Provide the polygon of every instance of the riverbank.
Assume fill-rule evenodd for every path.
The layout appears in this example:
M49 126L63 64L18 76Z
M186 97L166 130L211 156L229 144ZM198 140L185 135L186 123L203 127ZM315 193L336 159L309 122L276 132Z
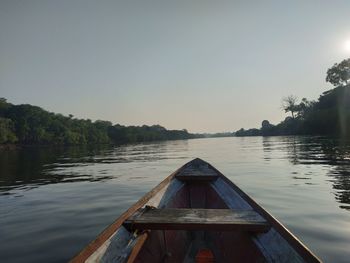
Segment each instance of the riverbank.
M317 101L308 101L307 99L303 99L301 103L293 105L293 116L289 116L277 125L272 124L267 120L262 121L261 127L246 130L242 128L235 133L236 136L260 136L293 135L322 135L333 136L341 138L350 138L350 85L340 86L322 93Z
M8 102L5 98L0 98L0 144L10 145L14 144L23 145L73 145L96 144L119 144L137 142L156 141L182 139L187 139L199 137L201 136L189 133L186 129L178 130L169 130L159 125L127 126L112 123L108 121L100 120L92 121L88 119L78 119L73 117L73 115L65 116L55 113L49 112L39 107L27 104L14 105Z

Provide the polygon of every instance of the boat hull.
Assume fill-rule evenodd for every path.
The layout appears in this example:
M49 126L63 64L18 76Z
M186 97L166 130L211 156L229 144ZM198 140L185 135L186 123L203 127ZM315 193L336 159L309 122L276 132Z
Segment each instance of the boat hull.
M131 207L74 258L70 262L194 262L199 251L206 248L213 254L215 262L321 262L312 252L277 220L214 167L200 159L194 159L173 173L143 197ZM241 218L237 221L232 215L233 211L247 211L246 215L256 213L257 221ZM141 213L146 207L160 210L157 216L152 218ZM177 214L185 214L179 219L165 211L174 211L174 209L181 209ZM224 214L219 222L212 220L216 210L220 214ZM210 214L204 211L215 211ZM187 212L192 216L190 221ZM232 217L227 219L227 214ZM200 215L198 211L202 211Z

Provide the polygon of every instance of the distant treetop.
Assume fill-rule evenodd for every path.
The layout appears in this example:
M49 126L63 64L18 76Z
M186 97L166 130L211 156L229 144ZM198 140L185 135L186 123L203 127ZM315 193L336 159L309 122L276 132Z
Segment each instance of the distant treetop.
M331 68L327 70L327 74L326 81L334 85L335 86L344 86L350 84L350 58L348 58L339 63L334 64Z

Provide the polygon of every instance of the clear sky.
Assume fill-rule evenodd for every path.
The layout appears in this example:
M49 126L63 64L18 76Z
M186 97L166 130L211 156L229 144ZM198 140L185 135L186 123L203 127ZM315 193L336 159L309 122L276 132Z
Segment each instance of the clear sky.
M102 119L125 125L159 124L170 129L186 128L192 132L208 132L233 131L242 128L259 127L262 120L267 119L273 123L280 122L286 116L281 109L281 97L293 94L300 98L317 99L322 92L330 88L325 82L326 69L350 55L350 1L153 1L108 1L70 0L34 1L0 0L0 96L15 104L29 103L57 113L72 114L77 118Z

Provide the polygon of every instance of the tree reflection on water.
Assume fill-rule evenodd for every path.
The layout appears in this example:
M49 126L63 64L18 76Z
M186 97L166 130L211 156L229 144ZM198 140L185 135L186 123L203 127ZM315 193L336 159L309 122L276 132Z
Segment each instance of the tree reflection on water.
M301 164L302 165L323 165L327 166L327 175L329 176L332 183L336 200L341 204L339 208L350 210L350 141L341 139L324 137L306 136L292 136L288 137L280 137L282 142L279 147L283 147L289 161L295 165ZM271 151L271 143L269 137L265 137L263 140L263 144L264 150ZM295 177L295 179L302 179L299 177Z
M129 144L120 146L102 145L98 145L66 147L28 147L0 151L0 195L6 195L11 194L11 190L18 189L27 190L43 185L59 183L85 182L93 182L109 180L118 177L113 169L109 164L119 163L142 162L157 161L167 159L182 159L186 157L176 155L176 151L187 152L188 143L185 139L176 141Z
M106 151L111 150L108 146L88 147L28 147L20 149L13 149L0 152L0 194L8 194L11 189L28 189L35 188L41 185L82 181L97 181L110 179L110 176L85 174L63 173L49 173L53 169L73 167L85 165L92 162L100 162L95 157L106 153Z

